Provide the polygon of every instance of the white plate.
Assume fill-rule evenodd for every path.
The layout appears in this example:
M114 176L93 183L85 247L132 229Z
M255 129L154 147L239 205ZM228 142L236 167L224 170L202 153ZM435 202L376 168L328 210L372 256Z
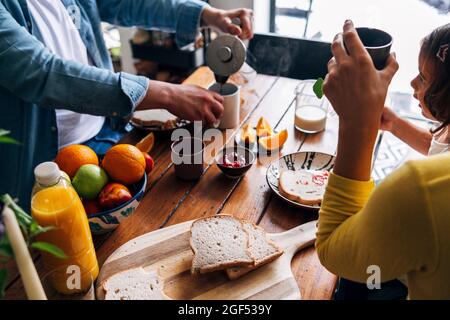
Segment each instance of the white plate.
M278 186L280 174L284 171L289 170L295 171L304 170L327 170L329 171L333 168L335 160L335 156L333 155L315 152L299 152L286 155L275 161L268 167L266 175L268 184L275 194L287 202L297 207L309 209L317 210L321 207L319 205L313 206L300 204L289 199L280 194Z

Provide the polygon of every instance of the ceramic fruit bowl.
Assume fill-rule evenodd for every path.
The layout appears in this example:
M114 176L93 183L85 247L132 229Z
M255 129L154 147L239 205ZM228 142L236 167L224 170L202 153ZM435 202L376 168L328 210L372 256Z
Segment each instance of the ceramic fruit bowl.
M118 227L121 222L129 216L135 211L144 195L145 190L147 182L147 176L148 175L144 174L143 178L138 182L130 186L129 188L131 192L134 196L128 201L124 203L119 206L106 211L88 215L89 223L92 234L103 234L112 231Z
M247 148L240 146L234 146L222 150L215 158L216 164L223 173L227 176L231 178L239 178L243 176L251 167L254 163L256 159L256 154Z

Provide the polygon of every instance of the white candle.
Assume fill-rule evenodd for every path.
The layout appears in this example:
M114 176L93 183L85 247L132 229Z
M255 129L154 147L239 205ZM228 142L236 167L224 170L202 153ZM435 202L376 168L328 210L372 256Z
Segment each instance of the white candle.
M47 300L46 296L34 264L23 236L14 213L11 209L5 206L3 213L3 218L6 231L12 248L14 253L16 263L18 267L25 289L28 299L33 300Z

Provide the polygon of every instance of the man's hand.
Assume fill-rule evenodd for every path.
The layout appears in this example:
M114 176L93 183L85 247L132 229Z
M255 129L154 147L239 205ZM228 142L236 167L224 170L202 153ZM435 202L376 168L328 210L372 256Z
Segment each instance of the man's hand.
M224 32L240 37L242 39L249 39L253 38L253 10L243 8L231 10L226 11L210 7L206 7L203 11L202 16L202 21L204 25L215 27L219 29ZM239 26L232 23L232 19L236 19L234 18L239 18L241 25Z
M201 121L211 126L220 119L223 114L223 98L218 94L194 85L176 85L158 81L150 81L149 88L146 96L136 110L141 110L163 108L182 119L193 121Z

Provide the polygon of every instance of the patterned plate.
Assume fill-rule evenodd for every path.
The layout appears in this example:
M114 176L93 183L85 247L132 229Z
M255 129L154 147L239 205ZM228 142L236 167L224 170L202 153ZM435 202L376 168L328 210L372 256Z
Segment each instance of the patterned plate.
M291 204L298 207L317 210L321 207L317 205L315 206L304 205L293 201L286 198L280 194L278 186L280 174L286 170L291 170L295 171L308 169L309 170L326 170L330 171L334 167L335 156L327 154L315 152L298 152L292 154L286 155L275 161L268 168L266 175L267 181L270 187L274 192L278 196L282 199Z

